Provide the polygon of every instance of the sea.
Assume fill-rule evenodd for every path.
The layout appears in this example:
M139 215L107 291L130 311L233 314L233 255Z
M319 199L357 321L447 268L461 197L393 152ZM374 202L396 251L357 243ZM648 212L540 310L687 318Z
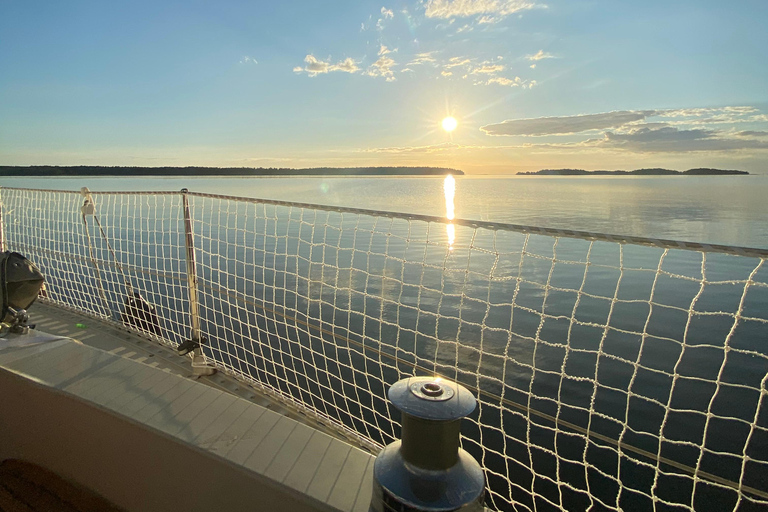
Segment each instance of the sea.
M429 254L423 250L416 262L450 266L455 259L460 265L455 269L408 278L408 268L402 268L402 287L393 290L384 279L368 279L389 272L392 261L351 261L333 277L313 274L315 234L285 226L286 239L297 243L278 247L281 238L251 233L262 225L239 216L237 208L218 218L213 201L197 211L202 217L201 283L223 284L244 297L255 297L277 309L267 315L257 308L234 308L222 294L202 290L203 328L217 341L215 356L290 393L319 402L350 428L369 431L359 418L374 424L389 418L385 403L361 396L365 391L380 398L401 367L386 357L441 363L465 370L470 382L489 394L502 394L519 409L481 408L477 422L464 429L465 447L489 469L490 505L501 510L594 510L658 510L658 499L702 510L729 510L738 506L736 493L729 487L695 484L685 469L654 460L657 451L662 458L758 489L767 489L768 415L758 393L768 369L766 323L744 321L732 335L730 356L723 345L734 318L717 312L736 312L746 278L759 260L718 254L707 255L708 280L740 280L740 285L714 284L698 295L701 283L684 278L700 276L701 256L696 252L676 251L663 262L666 274L653 283L662 250L635 246L625 250L623 266L648 268L652 272L624 271L615 311L609 300L617 288L618 244L597 244L590 257L594 267L585 278L584 265L570 265L568 261L583 261L588 242L569 239L558 241L557 256L565 262L551 272L552 245L548 237L540 250L533 237L526 249L533 255L520 266L525 283L518 289L514 279L486 280L473 301L473 278L459 256L473 230L456 228L454 254ZM548 176L167 178L147 177L0 178L0 186L42 189L108 191L189 191L253 198L711 244L768 249L768 175L741 176L646 176L552 177ZM400 251L396 240L376 234L359 238L354 229L341 229L330 246L375 254ZM349 343L385 342L391 332L398 336L397 352L379 344L381 369L371 368L377 359L359 358ZM768 288L752 288L743 315L767 319ZM552 417L628 445L629 451L581 437L547 419ZM508 327L515 312L512 344L500 329L480 335L471 322ZM332 331L316 336L301 327L316 321ZM606 336L586 324L604 324L609 314L614 329ZM145 292L150 303L163 304L163 288ZM441 318L439 326L415 311L432 308ZM547 314L563 317L542 322L534 313L545 305ZM434 342L435 337L458 340L461 350ZM517 262L507 269L502 261L492 272L517 274ZM689 318L687 310L695 296L702 315ZM469 298L455 305L448 290L459 290ZM501 235L492 242L520 243L523 237ZM471 377L471 370L482 366L490 380ZM488 307L487 302L507 303L514 295L515 307ZM568 316L586 322L569 331ZM568 291L544 292L544 282ZM470 345L483 338L482 357ZM579 284L588 295L575 304ZM359 309L380 313L362 317L353 313ZM227 261L238 261L233 280ZM637 333L646 331L652 336L641 343ZM763 431L748 427L757 417ZM236 232L243 238L235 245L229 237ZM584 488L600 501L587 500ZM767 282L765 268L756 279ZM672 414L664 409L671 395ZM106 291L117 297L119 285ZM653 292L653 315L647 309ZM527 420L518 411L529 408ZM742 455L754 457L748 465Z
M594 176L572 177L544 176L456 176L454 206L456 218L654 238L768 249L768 174L739 176ZM0 186L76 190L84 186L96 191L178 190L185 187L192 191L236 196L439 216L446 215L444 178L440 177L207 177L203 178L147 177L0 178Z

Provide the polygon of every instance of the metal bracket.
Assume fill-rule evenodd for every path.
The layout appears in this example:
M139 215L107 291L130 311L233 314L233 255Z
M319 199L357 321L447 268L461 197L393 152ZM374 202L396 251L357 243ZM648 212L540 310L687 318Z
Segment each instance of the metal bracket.
M35 324L29 324L29 316L26 310L22 309L18 310L8 307L8 315L11 317L9 322L6 323L9 325L9 332L16 334L27 334L30 329L35 329Z
M185 341L178 345L177 350L178 354L183 356L188 354L201 347L201 345L207 342L207 338L203 337L199 340L191 339Z

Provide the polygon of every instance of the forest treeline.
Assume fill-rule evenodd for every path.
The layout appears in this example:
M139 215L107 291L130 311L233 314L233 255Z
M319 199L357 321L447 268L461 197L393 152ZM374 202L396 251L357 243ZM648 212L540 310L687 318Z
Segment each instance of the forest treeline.
M621 170L603 170L589 171L581 169L545 169L537 171L525 172L519 172L518 175L546 175L569 176L600 175L748 175L749 173L745 171L733 170L726 170L707 168L695 168L684 171L680 171L661 168L646 168L629 171Z
M287 168L277 168L217 167L138 167L116 166L0 166L0 176L142 176L320 176L337 175L372 176L411 175L415 176L452 174L463 175L462 171L448 168L432 167L352 167L340 168L324 167L299 169Z

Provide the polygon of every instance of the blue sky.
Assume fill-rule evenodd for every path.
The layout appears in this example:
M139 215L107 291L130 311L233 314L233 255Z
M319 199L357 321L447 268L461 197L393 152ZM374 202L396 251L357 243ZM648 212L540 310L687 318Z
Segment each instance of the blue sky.
M768 173L768 4L765 0L624 2L593 0L432 0L387 2L129 1L64 1L0 0L0 164L108 165L317 166L418 165L454 166L470 173L501 173L552 167L613 168L713 166ZM446 134L439 122L450 114L460 122L457 130Z

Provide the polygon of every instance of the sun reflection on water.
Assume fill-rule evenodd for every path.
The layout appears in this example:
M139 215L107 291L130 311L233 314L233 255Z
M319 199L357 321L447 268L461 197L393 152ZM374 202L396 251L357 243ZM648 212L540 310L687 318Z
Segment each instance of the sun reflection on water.
M455 194L455 180L452 175L448 174L444 181L444 192L446 204L446 218L449 220L453 220L455 216L454 200ZM453 245L455 241L455 226L451 223L447 223L446 228L449 250L453 250Z

